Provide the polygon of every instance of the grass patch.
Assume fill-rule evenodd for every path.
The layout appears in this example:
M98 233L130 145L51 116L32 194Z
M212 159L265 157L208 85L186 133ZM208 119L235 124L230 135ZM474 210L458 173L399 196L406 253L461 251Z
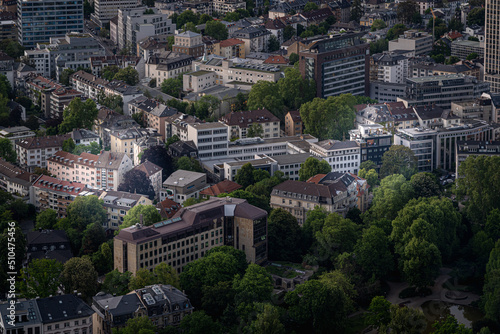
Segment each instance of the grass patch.
M367 326L365 323L365 315L366 314L362 313L347 319L347 325L345 329L344 333L349 334L358 334L363 332L363 331Z

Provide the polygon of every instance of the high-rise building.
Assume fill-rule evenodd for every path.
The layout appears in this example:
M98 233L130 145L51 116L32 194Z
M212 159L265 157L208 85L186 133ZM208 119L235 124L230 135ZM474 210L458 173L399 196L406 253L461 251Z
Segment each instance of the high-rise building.
M141 2L137 0L94 0L95 11L91 15L91 20L97 24L102 27L108 23L109 23L111 19L118 15L118 9L125 9L139 7Z
M18 28L18 37L19 43L28 48L34 47L39 43L48 43L51 37L56 37L63 36L67 33L74 32L83 33L83 0L17 0L17 6Z
M313 43L304 50L299 52L299 56L300 60L299 64L300 72L305 79L314 79L316 83L316 88L317 96L323 98L348 93L355 95L368 95L369 87L369 44L364 43L360 40L362 33L347 33L345 34L333 35L317 41Z
M500 2L497 0L487 0L485 3L485 30L484 75L484 80L490 83L490 88L492 92L500 92L500 22L498 19L500 16Z

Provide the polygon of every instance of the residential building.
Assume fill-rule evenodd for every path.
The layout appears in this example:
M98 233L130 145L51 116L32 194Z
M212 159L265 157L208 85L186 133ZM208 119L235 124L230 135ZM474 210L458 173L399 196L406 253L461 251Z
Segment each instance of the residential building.
M63 36L67 33L72 32L82 33L84 28L83 0L75 0L69 3L65 0L42 0L38 1L22 0L17 0L18 38L19 43L27 48L33 48L39 43L48 43L51 37Z
M71 137L76 145L89 145L92 143L100 144L100 139L98 135L91 131L86 129L75 129L70 133Z
M280 19L273 19L275 20L270 20L265 23L265 27L271 34L275 36L280 44L281 45L284 41L284 30L286 26Z
M94 8L95 7L94 13L91 14L91 20L95 23L101 27L104 27L110 20L118 15L118 10L125 8L135 8L140 6L141 2L137 0L95 0Z
M289 60L284 57L280 55L269 56L263 63L264 64L276 64L284 66L289 64Z
M118 24L117 28L118 42L118 47L121 49L128 47L135 51L137 43L138 42L149 36L163 34L173 34L175 31L175 26L167 15L160 13L158 9L145 7L118 7Z
M56 211L59 218L65 218L67 215L67 207L74 201L76 197L81 196L89 195L94 193L88 191L85 184L77 182L67 181L63 181L46 175L42 175L34 181L30 191L30 204L33 204L38 212L39 212L49 209Z
M69 294L65 295L59 295L47 298L35 299L43 325L42 334L56 334L62 331L73 333L77 333L88 334L92 333L92 329L93 325L92 320L92 316L94 312L87 304L74 294ZM77 292L78 296L82 294Z
M164 169L147 160L133 168L137 170L144 172L151 182L157 198L161 197L160 196L160 192L162 187L162 170Z
M169 326L174 326L179 325L183 317L193 313L193 308L187 296L172 285L150 285L134 290L123 296L116 296L102 292L93 297L92 309L96 312L93 315L93 334L110 334L116 330L125 327L128 320L142 316L146 316L160 329ZM130 307L134 304L134 308Z
M47 170L56 178L63 181L71 181L84 183L88 187L95 189L97 189L97 183L96 164L100 156L84 152L78 156L64 151L59 151L47 159Z
M339 0L331 2L328 5L332 12L334 17L336 18L336 22L339 22L346 23L350 22L350 13L351 5L349 1L345 0Z
M408 30L404 32L404 34L399 36L399 38L391 41L389 41L389 51L404 50L412 51L413 56L425 55L429 53L432 49L433 43L433 37L429 33L412 30Z
M214 46L213 54L229 59L236 58L240 58L245 59L245 42L236 38L231 38L218 42Z
M97 188L107 190L117 190L123 179L126 172L132 169L133 167L132 161L127 154L105 151L99 155L99 158L96 164L96 184Z
M500 58L499 45L498 45L500 38L500 23L497 18L499 17L500 13L499 3L495 0L489 0L485 2L485 29L484 36L485 34L484 71L484 80L490 84L491 92L496 93L500 92Z
M167 198L157 204L156 207L159 211L162 218L163 219L169 219L173 217L182 207L181 205Z
M144 78L145 74L145 58L140 56L118 55L114 55L112 56L100 56L90 57L90 66L91 72L94 76L101 77L103 69L109 66L116 66L121 69L127 68L129 66L135 69L139 74L140 79Z
M155 100L152 100L142 96L130 102L129 106L131 114L142 113L142 117L143 125L148 128L152 128L156 130L161 136L164 141L166 138L165 129L166 131L165 123L166 119L171 116L177 114L177 109L170 107Z
M131 115L129 109L129 103L136 98L143 95L143 92L136 86L130 86L124 82L117 80L113 80L107 84L104 88L104 95L109 96L117 95L121 97L123 102L123 113L126 115Z
M33 179L38 176L25 171L18 167L0 158L0 189L11 194L17 199L21 199L25 201L29 201L29 192Z
M219 121L229 126L229 135L231 139L236 138L247 138L249 129L255 124L260 127L262 134L258 135L253 135L254 137L269 138L276 138L280 136L280 120L269 111L265 108L261 109L244 111L232 112L223 116Z
M471 53L475 53L479 55L480 58L482 58L484 54L485 50L484 46L484 42L482 43L478 41L462 40L455 40L451 42L451 56L457 57L462 60L467 58Z
M41 76L32 76L27 79L26 84L29 96L33 103L39 105L43 114L47 118L51 118L55 119L62 118L63 112L66 106L76 97L82 97L82 93L70 88L66 88L54 81Z
M451 109L452 113L461 119L465 120L470 119L483 120L489 123L496 123L498 119L497 109L493 105L491 99L482 97L477 99L468 101L454 102L451 103Z
M384 129L399 128L411 128L420 126L419 120L413 108L412 107L406 108L402 102L388 102L390 103L368 104L364 104L353 106L356 110L356 123L360 125L365 124L372 124L383 125Z
M224 15L228 13L237 11L239 9L246 9L246 2L242 0L214 0L212 3L213 8L213 12L216 12L222 15Z
M103 147L110 147L111 144L110 133L117 130L132 128L136 128L141 127L129 116L123 115L105 107L101 107L98 112L98 116L95 122L93 127L93 131L98 134L101 139Z
M122 130L117 130L110 133L110 152L119 152L127 154L134 162L134 156L133 143L139 140L144 138L155 137L161 137L155 130L147 128L130 128Z
M271 193L271 198L270 202L271 208L280 208L289 212L296 218L301 227L306 220L308 211L312 210L317 206L326 209L327 212L335 212L345 216L348 210L357 205L357 183L355 178L348 173L330 172L331 173L317 175L306 182L300 181L288 180L274 187Z
M357 207L361 212L365 212L369 207L370 201L369 190L370 186L366 180L360 177L355 174L349 174L356 180L357 194Z
M11 57L2 51L0 51L0 74L6 75L5 76L9 82L12 88L16 88L15 84L16 86L15 80L16 76L15 65L19 63L14 63L14 58ZM1 14L3 12L0 12L0 16ZM1 25L1 20L0 23Z
M459 61L461 62L452 65L448 65L440 64L432 62L413 62L410 66L409 77L420 77L457 74L462 74L476 77L479 81L481 78L480 67L469 61Z
M222 181L217 183L209 187L204 189L200 192L200 196L201 198L205 198L216 197L223 193L229 194L234 191L242 188L243 187L235 182L228 180L224 180Z
M369 45L361 41L362 34L347 33L339 35L333 35L317 41L313 43L304 50L299 52L299 67L303 78L315 80L317 96L323 98L348 93L355 95L368 95L369 85L369 60L368 51Z
M229 198L213 198L204 202L183 208L171 219L147 227L137 226L122 229L114 239L114 268L121 272L129 271L135 274L140 268L151 269L160 263L166 263L180 272L186 264L204 256L207 251L214 247L225 245L241 250L245 253L247 262L261 264L267 261L267 212L249 204L245 199Z
M194 141L178 141L174 143L169 145L168 150L169 155L173 157L180 157L185 156L190 157L197 158L197 148L193 142Z
M90 68L90 57L97 56L105 56L105 50L91 34L70 32L61 37L51 37L49 43L41 43L37 44L35 49L25 51L25 56L29 58L35 65L36 70L42 75L46 77L55 76L58 80L63 70L67 68L75 71L79 68Z
M196 58L203 56L205 50L205 46L202 41L202 35L188 30L184 32L176 34L175 37L175 43L172 47L172 51L178 53L186 54Z
M155 54L168 51L168 46L167 37L166 33L161 35L149 36L137 42L137 56L142 58L145 61Z
M16 13L6 11L2 11L0 14L0 40L4 40L9 39L14 41L18 41L17 22Z
M480 156L486 157L495 156L500 156L500 141L480 141L468 140L466 141L456 141L456 159L455 163L456 167L455 171L457 179L459 176L459 170L460 166L468 157L473 156L477 157Z
M176 136L182 141L189 141L188 138L187 125L190 124L201 123L202 121L195 116L185 114L178 112L178 113L169 117L165 121L165 135L167 139Z
M70 79L71 86L76 90L80 92L85 96L92 99L97 100L100 93L104 91L104 87L110 82L100 78L94 75L82 70L75 73L71 74Z
M207 182L206 174L196 172L181 170L177 170L168 177L163 183L163 187L161 191L161 200L167 198L181 204L189 198L193 198L198 199L200 196L200 191L208 187Z
M33 171L36 167L47 168L47 159L57 152L62 150L62 145L65 140L70 138L70 134L66 134L64 135L58 135L23 139L15 143L18 164L23 168L29 171Z
M302 122L299 110L293 110L288 112L285 116L285 136L292 136L301 135L303 132L303 122Z
M4 302L0 304L0 332L5 333L28 333L28 331L34 334L42 334L43 326L36 300L31 300L11 299L15 303L14 305L10 304L10 301ZM10 321L9 315L14 315L15 321Z
M160 85L164 80L176 77L180 74L191 71L191 65L193 61L193 57L189 55L177 53L170 51L167 51L156 54L149 57L146 62L146 77L157 80L157 85Z
M105 190L100 194L99 199L103 200L103 206L107 212L107 222L102 226L107 230L119 230L120 225L122 224L125 216L129 210L137 205L152 205L153 203L146 195L134 194L122 191Z
M370 82L375 81L379 81L391 83L405 84L406 80L408 76L408 58L402 55L395 53L380 53L372 56L370 60Z
M38 230L36 231L29 231L26 236L27 244L27 261L28 263L35 259L50 259L55 260L63 264L73 257L71 249L71 244L64 230Z
M35 137L35 133L28 128L24 126L14 126L16 127L12 127L4 128L0 129L0 138L6 138L10 140L12 144L13 147L15 147L15 142L24 139Z
M360 164L368 160L372 161L376 164L378 168L381 166L383 154L388 151L392 144L392 133L381 125L377 124L359 124L357 129L349 131L351 141L356 141L359 145L361 149Z
M349 173L358 174L361 155L361 148L359 143L353 140L347 141L325 140L315 143L311 143L310 153L321 158L329 163L333 171L344 173Z
M271 33L265 27L261 26L256 27L254 26L249 26L249 27L238 30L231 35L232 38L235 38L243 41L245 46L245 56L252 52L267 52L268 44Z
M141 153L150 148L154 146L163 145L164 145L164 141L163 141L162 137L156 134L157 135L152 136L148 136L140 138L136 141L132 141L133 163L135 165L139 165L141 162Z
M481 94L489 91L489 83L479 81L474 77L459 74L453 75L435 76L415 78L408 78L406 84L406 97L397 99L402 102L407 106L413 106L434 105L446 109L450 109L452 102L468 101L481 96Z
M369 12L365 12L365 13L360 19L360 25L364 27L371 27L375 20L381 20L385 23L387 27L391 28L392 27L399 22L397 16L397 12L392 10L381 9L379 10L373 10Z

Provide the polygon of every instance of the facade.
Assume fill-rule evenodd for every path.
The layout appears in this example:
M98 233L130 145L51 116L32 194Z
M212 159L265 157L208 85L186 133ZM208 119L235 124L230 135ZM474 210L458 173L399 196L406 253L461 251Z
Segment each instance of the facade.
M203 56L205 50L205 46L202 40L202 35L191 31L186 31L175 35L175 43L172 47L172 51L178 53L186 54L196 58Z
M326 140L311 144L310 152L315 156L319 157L328 162L332 168L332 171L344 173L350 173L357 174L359 169L361 154L360 144L354 140L348 141Z
M192 140L198 150L198 157L201 159L205 159L227 156L229 136L229 127L219 122L213 122L211 123L196 123L187 125L187 140Z
M404 84L383 82L381 81L370 82L370 98L376 100L380 102L394 102L398 101L398 98L404 98L406 91L406 85Z
M458 178L459 173L459 168L462 162L464 162L468 157L473 156L483 156L487 157L492 156L500 156L500 141L477 141L472 140L468 141L456 141L456 163L455 161L456 168L455 172L456 174L456 178Z
M134 8L139 7L141 2L136 0L95 0L94 6L96 10L91 15L91 20L98 25L103 28L112 19L118 15L118 9L129 8Z
M110 137L110 152L123 153L127 154L133 162L135 158L134 154L133 143L137 142L145 138L156 137L161 137L158 133L152 129L144 128L130 128L122 130L118 130L111 132Z
M238 10L239 9L246 9L246 2L241 0L214 0L212 3L212 11L224 15L230 12L234 12Z
M261 138L276 138L280 136L280 120L269 111L265 109L252 110L246 111L232 112L223 116L220 121L228 126L230 132L229 134L231 139L236 138L247 138L247 134L250 127L255 123L262 131Z
M70 81L72 88L82 93L85 96L97 100L100 93L104 91L104 87L110 82L100 78L92 74L86 72L86 71L81 70L70 75Z
M432 62L413 62L410 67L409 77L415 77L438 76L447 75L462 74L476 77L479 81L481 77L480 67L469 61L461 61L457 63L452 65L437 64Z
M133 291L123 296L114 296L110 294L106 294L102 292L93 297L92 308L95 312L93 316L93 334L110 334L116 330L126 326L126 321L130 319L142 316L146 316L160 329L165 327L178 325L184 316L191 314L193 312L193 308L187 296L182 292L176 288L170 285L151 285Z
M157 198L161 197L160 196L160 192L162 187L162 170L164 169L151 162L147 160L146 161L135 167L134 168L135 170L139 170L145 173L146 175L150 180L155 192Z
M32 172L36 167L47 168L47 159L62 149L62 145L65 140L70 138L70 134L66 134L64 135L60 135L41 137L36 137L24 139L16 142L16 151L18 164L23 168Z
M114 55L112 56L102 56L90 57L90 65L91 73L95 76L100 77L104 68L110 66L116 66L121 69L127 68L129 66L135 69L139 74L139 78L142 79L145 74L145 58L137 56L119 55Z
M95 166L98 160L99 156L84 152L80 154L80 156L63 151L59 151L47 159L47 170L56 178L63 181L80 182L91 188L96 189L98 184L96 182L97 178Z
M29 127L21 126L14 126L16 127L11 127L5 128L0 130L0 138L6 138L10 140L14 148L14 146L16 141L33 137L35 137L35 133L28 128Z
M31 187L31 184L35 177L37 176L27 172L12 164L0 158L0 189L9 193L13 195L17 199L21 199L25 201L29 201L29 191Z
M193 198L198 199L200 196L200 191L208 187L207 182L206 174L196 172L181 170L177 170L168 177L163 183L163 187L161 191L161 200L170 199L180 204L189 198Z
M102 142L103 147L110 147L110 133L114 131L124 129L141 127L129 116L123 115L105 107L101 107L98 112L98 116L93 126L93 131L98 134Z
M240 58L245 59L245 42L241 40L235 38L231 38L219 42L214 45L214 49L213 54L229 59L234 58Z
M19 43L27 48L33 48L39 43L48 43L51 37L56 37L63 36L67 33L72 32L82 33L84 28L83 0L73 0L69 2L65 0L43 0L39 1L25 0L17 0L18 38Z
M356 130L350 130L350 140L354 140L359 144L361 151L360 163L370 160L374 162L379 168L382 163L382 157L385 152L388 151L392 143L392 139L393 135L381 125L377 124L366 124L362 125L360 124Z
M77 196L90 195L94 193L88 191L85 184L77 182L68 181L64 181L45 175L41 175L33 184L30 190L30 204L33 204L38 212L51 209L57 212L59 218L64 218L67 214L67 206L74 201Z
M18 41L17 25L17 21L15 13L6 11L2 11L4 12L0 12L0 40L11 39L9 40Z
M425 32L421 32L414 30L409 30L404 32L404 34L399 36L399 38L395 40L389 41L389 51L403 50L412 51L413 56L416 56L428 54L432 49L433 43L433 36Z
M500 39L500 23L498 20L500 13L499 3L495 0L489 0L485 2L485 31L484 33L485 37L484 60L484 80L490 84L491 92L496 93L500 92L500 52L498 43Z
M451 104L451 109L454 114L461 119L465 120L470 119L483 120L489 123L496 123L498 118L497 109L493 105L491 99L485 98L479 98L471 101L453 102Z
M27 259L28 263L35 259L55 259L63 264L73 256L71 249L71 244L65 231L61 230L39 230L28 232L26 236L27 242Z
M402 55L397 54L384 53L380 54L376 54L371 57L370 68L370 82L375 81L380 81L384 82L393 83L404 84L408 75L408 58Z
M171 52L172 51L168 51L155 54L147 59L146 64L146 77L157 80L157 85L160 85L164 80L176 77L180 74L191 71L191 65L193 61L193 57L189 55Z
M107 190L117 190L124 177L125 173L133 168L132 160L124 153L116 153L105 151L99 155L99 158L96 164L96 184L97 188Z
M142 113L142 120L145 127L155 129L161 136L164 141L166 138L165 129L165 122L167 118L176 114L177 114L177 109L168 106L164 104L159 103L158 101L149 99L145 97L140 97L130 102L129 108L132 115L138 113Z
M301 135L303 132L303 122L302 122L299 110L292 110L294 111L289 111L285 116L285 136L292 136Z
M147 227L137 226L122 229L114 239L114 268L121 272L129 271L135 274L140 268L151 269L159 263L166 263L175 269L180 273L186 264L204 256L207 251L214 247L222 245L230 246L243 251L248 262L259 264L267 262L267 212L249 204L246 200L234 198L212 198L210 200L181 209L173 218Z
M153 203L146 195L136 194L120 191L107 190L100 193L99 199L103 200L103 205L107 212L107 222L102 227L107 230L118 230L120 225L122 224L125 216L129 210L137 205L152 205Z
M461 59L466 59L469 54L474 53L478 54L481 59L484 54L485 50L484 46L484 42L482 43L478 41L462 40L456 40L451 42L451 56L455 56Z
M358 34L348 33L349 34L336 35L317 41L308 46L305 50L299 52L299 68L304 79L315 79L317 96L323 98L348 93L355 95L368 95L369 85L368 77L369 73L369 45L360 41L362 34Z
M308 182L288 180L273 188L270 202L271 208L281 208L291 213L297 220L300 225L303 225L307 217L307 212L314 209L317 206L324 208L329 212L335 212L345 216L348 210L357 205L357 183L355 178L347 173L332 172L328 174L319 174L312 178Z
M245 56L252 52L266 52L268 48L268 44L271 33L265 27L259 26L260 27L249 26L249 27L238 30L231 35L232 38L235 38L243 41L245 46Z

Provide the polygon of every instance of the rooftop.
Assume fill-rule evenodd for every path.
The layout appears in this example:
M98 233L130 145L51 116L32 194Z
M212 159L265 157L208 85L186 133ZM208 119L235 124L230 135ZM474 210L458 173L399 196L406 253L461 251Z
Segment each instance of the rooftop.
M174 186L183 187L190 184L191 183L202 178L206 178L206 174L204 173L195 172L183 170L177 170L168 177L163 183L164 186Z

